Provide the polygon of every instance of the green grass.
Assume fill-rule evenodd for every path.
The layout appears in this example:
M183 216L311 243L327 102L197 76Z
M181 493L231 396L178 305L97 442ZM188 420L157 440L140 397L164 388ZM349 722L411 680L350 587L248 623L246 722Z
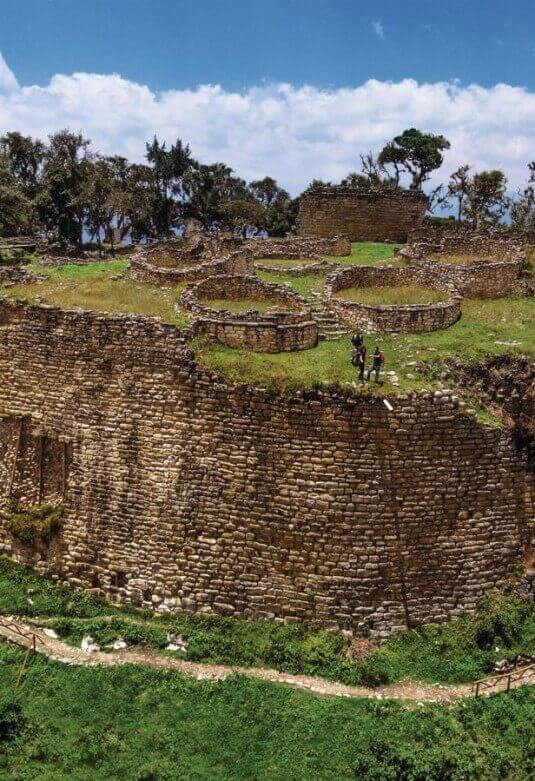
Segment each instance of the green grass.
M292 308L289 304L285 305L276 301L271 301L267 299L234 299L227 298L223 299L202 299L201 303L206 306L216 310L224 309L236 313L246 312L251 310L263 313L270 311L287 311Z
M382 393L396 393L424 387L429 388L434 386L448 360L457 357L467 361L482 360L486 355L507 352L535 355L535 299L514 295L494 300L462 300L462 318L448 329L417 334L388 335L384 334L371 334L365 339L369 349L379 344L386 358L385 370L396 370L400 381L399 389L385 384L381 389ZM349 335L337 341L322 341L316 348L296 353L267 354L233 349L200 341L193 344L199 362L230 379L242 382L248 382L286 391L317 385L350 384L357 381L357 372L351 364L351 344Z
M111 668L75 668L35 657L18 692L12 691L23 659L23 651L0 644L0 771L5 781L64 781L175 781L179 779L215 779L296 781L300 779L358 779L362 781L465 781L469 779L524 781L535 773L532 732L535 692L528 688L509 693L446 706L317 697L279 685L235 676L219 683L201 682L174 673L127 665Z
M30 271L48 276L45 282L19 285L5 289L4 293L11 297L24 298L34 301L38 299L50 304L66 308L75 308L114 313L134 313L160 318L165 322L185 327L189 322L186 314L174 308L185 286L162 287L136 281L128 274L128 260L115 260L83 264L68 264L57 267L42 267L37 264L30 265Z
M328 259L333 261L337 264L342 266L359 265L374 265L388 263L388 265L404 265L404 260L395 256L395 250L400 248L404 245L398 244L390 244L371 242L359 242L351 244L351 255L339 257L330 255Z
M164 652L168 632L180 633L188 643L187 651L179 656L192 661L244 666L271 667L293 673L310 674L355 685L375 685L397 681L407 677L428 682L455 683L476 680L491 671L495 660L532 652L535 644L535 607L531 601L515 595L493 595L482 601L478 614L445 624L399 633L358 661L348 658L348 640L339 632L326 631L304 624L282 625L270 622L245 621L217 616L178 614L174 616L157 615L128 606L119 608L97 600L86 593L44 579L31 570L0 556L0 612L35 617L55 628L65 641L78 646L87 632L100 644L110 643L120 635L131 645L142 645Z
M394 304L401 305L423 305L443 301L446 296L443 292L433 288L415 285L399 285L397 286L377 286L345 288L334 294L336 298L343 299L373 306Z
M288 285L297 293L302 296L306 297L313 293L321 293L324 287L326 278L326 274L311 274L303 276L294 276L280 272L257 271L256 276L263 281L273 284L284 284Z

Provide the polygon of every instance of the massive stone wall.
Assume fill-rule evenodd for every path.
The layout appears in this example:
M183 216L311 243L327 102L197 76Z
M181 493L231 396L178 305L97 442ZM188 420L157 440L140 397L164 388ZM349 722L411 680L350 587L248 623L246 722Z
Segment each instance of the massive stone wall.
M202 610L256 618L306 619L355 628L365 624L378 634L423 621L440 620L473 607L480 596L516 571L534 516L534 482L508 433L481 424L448 392L392 398L393 411L387 410L380 397L312 393L280 398L265 390L229 385L196 368L177 329L139 317L110 317L5 302L0 303L0 433L0 550L95 593L164 610ZM32 436L68 444L69 457L62 532L48 553L23 548L3 526L17 493L35 502L35 488L12 489L13 464L37 446ZM26 445L17 444L21 418ZM38 480L38 470L28 470L26 480Z
M405 242L410 231L422 223L427 207L427 199L421 192L380 190L365 188L354 188L338 186L318 189L306 192L301 196L297 224L299 234L327 238L342 234L348 236L351 241L384 241Z

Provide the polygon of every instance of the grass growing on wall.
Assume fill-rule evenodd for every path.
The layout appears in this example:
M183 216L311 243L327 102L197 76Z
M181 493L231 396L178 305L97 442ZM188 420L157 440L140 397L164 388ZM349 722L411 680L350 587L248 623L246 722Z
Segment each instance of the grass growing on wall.
M23 651L0 644L0 729L3 733L0 754L0 771L5 781L21 781L73 779L80 781L175 781L179 779L278 779L358 779L364 781L463 781L471 779L522 781L534 775L531 726L535 694L533 688L447 706L320 698L281 686L236 676L221 682L200 682L175 673L130 666L110 668L72 668L36 656L18 693L12 691L23 657Z
M16 512L6 518L6 528L14 537L24 544L30 546L42 542L48 543L52 537L60 531L62 523L63 505L51 505L47 504L31 508L25 511Z
M144 645L161 652L166 648L168 632L181 633L188 643L187 652L178 656L194 661L244 666L271 667L293 673L311 674L349 684L380 685L407 678L430 682L454 683L475 680L490 672L496 660L532 652L535 641L535 606L530 600L514 595L493 595L483 600L477 615L398 634L359 661L348 658L349 641L340 633L313 628L305 624L282 625L269 622L246 621L216 616L180 614L173 617L157 615L130 607L118 608L92 598L85 593L45 580L34 572L0 557L0 612L39 617L55 628L64 640L78 646L83 636L89 633L100 644L110 643L120 635L131 645ZM31 604L28 600L28 588L31 594Z
M399 305L423 305L443 301L449 297L447 293L439 290L421 285L390 285L388 286L379 286L353 287L345 288L335 293L334 297L374 306L394 304Z
M48 278L44 282L18 285L5 290L6 294L12 297L34 300L38 299L50 304L68 309L75 308L114 313L133 313L160 318L165 322L185 327L189 321L185 313L177 310L176 305L185 286L170 286L162 287L137 281L131 277L127 268L128 260L115 260L82 264L68 264L57 267L32 266L30 270L37 274L45 274Z

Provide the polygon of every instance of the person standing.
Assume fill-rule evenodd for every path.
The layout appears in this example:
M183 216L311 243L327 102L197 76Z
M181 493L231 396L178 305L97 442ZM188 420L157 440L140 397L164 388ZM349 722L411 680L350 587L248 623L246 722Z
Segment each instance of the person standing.
M366 356L367 350L365 345L363 340L357 350L357 366L359 373L359 378L360 382L364 383L364 377Z
M373 361L372 365L368 371L366 379L369 381L372 371L375 375L375 382L379 383L380 370L384 363L384 357L380 350L378 346L376 346L373 356Z

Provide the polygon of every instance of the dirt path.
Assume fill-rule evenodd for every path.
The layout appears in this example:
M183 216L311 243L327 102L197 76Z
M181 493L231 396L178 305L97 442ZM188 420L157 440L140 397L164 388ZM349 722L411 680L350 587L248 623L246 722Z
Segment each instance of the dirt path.
M408 681L377 688L350 686L310 676L294 675L271 669L234 667L193 662L161 656L145 650L128 650L108 652L90 652L74 647L46 634L44 629L11 616L0 616L0 637L27 648L32 646L34 635L36 651L56 661L71 665L108 667L120 664L142 664L158 669L173 670L200 680L218 681L237 674L282 684L308 691L316 695L354 698L387 699L399 699L426 702L446 703L472 694L471 685L436 685ZM506 684L497 677L487 679L494 684L486 690L489 694L504 690ZM535 681L535 668L530 675L512 683L511 689L521 685L533 685Z

